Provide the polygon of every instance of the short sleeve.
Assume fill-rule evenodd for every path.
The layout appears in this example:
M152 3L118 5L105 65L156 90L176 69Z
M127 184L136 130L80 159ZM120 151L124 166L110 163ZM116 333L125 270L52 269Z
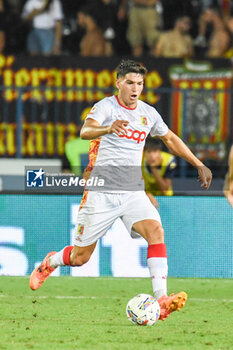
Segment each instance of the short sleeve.
M102 126L107 118L107 106L104 106L103 100L94 105L88 114L86 118L87 119L91 118L92 119L96 120Z
M163 120L159 113L154 109L155 117L155 122L151 129L150 134L153 137L158 136L163 136L167 134L168 132L168 127L164 121Z

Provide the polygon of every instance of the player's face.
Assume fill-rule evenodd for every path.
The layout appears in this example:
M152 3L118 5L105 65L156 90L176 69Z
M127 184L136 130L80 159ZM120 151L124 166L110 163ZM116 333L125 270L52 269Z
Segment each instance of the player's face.
M127 107L131 108L135 108L137 106L137 102L140 95L143 89L143 86L144 80L142 75L137 73L128 73L123 77L122 77L118 79L117 78L116 85L119 91L118 96L120 103Z

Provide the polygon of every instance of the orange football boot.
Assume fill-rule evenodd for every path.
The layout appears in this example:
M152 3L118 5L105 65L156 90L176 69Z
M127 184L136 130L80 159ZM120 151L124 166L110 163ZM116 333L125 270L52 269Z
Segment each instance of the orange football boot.
M180 292L176 294L174 294L174 293L169 296L165 296L165 295L158 299L158 302L160 306L160 317L159 319L163 321L174 311L178 311L184 306L186 302L188 297L186 293L184 292Z
M49 252L40 265L34 269L30 277L30 281L29 283L30 287L32 290L36 290L40 288L41 286L49 276L55 269L50 266L49 259L52 255L56 254L56 252Z

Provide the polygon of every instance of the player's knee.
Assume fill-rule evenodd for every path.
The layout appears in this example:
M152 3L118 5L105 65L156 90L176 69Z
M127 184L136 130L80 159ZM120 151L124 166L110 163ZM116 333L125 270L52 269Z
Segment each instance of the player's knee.
M148 243L150 244L154 244L163 243L164 241L164 230L161 224L158 222L159 223L155 223L148 236Z

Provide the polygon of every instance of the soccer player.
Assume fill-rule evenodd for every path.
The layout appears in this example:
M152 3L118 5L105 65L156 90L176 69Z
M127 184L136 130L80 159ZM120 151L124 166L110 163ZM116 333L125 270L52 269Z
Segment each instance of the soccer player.
M95 248L97 242L108 230L117 218L121 218L132 237L143 237L148 243L148 265L152 281L153 293L159 302L161 310L160 320L164 320L170 313L183 307L187 299L187 295L184 291L167 297L167 253L164 241L164 232L158 211L151 203L144 190L133 191L120 190L116 186L112 190L92 191L85 190L81 203L77 219L77 224L75 232L75 245L66 247L59 252L49 252L41 264L32 273L30 279L30 287L34 290L38 289L57 266L81 266L89 260ZM212 179L211 171L194 155L178 136L173 133L166 125L157 111L146 103L142 102L139 97L143 89L144 78L147 71L143 65L131 60L123 60L117 68L117 74L116 85L118 89L118 95L105 98L94 105L81 130L81 138L90 140L90 157L89 171L104 167L124 170L125 165L141 170L142 153L146 137L149 133L153 136L158 136L174 154L182 157L197 169L199 180L204 188L208 189Z

